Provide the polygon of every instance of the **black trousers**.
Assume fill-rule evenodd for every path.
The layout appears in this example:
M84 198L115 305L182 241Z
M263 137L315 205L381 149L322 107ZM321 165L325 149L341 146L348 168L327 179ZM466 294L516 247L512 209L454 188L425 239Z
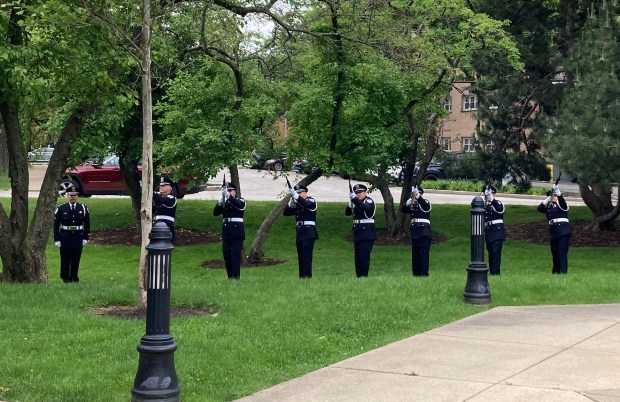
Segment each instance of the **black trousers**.
M500 239L490 242L486 242L486 246L488 254L489 266L489 270L491 275L500 275L501 261L501 256L502 248L504 240Z
M374 240L362 240L354 242L354 248L355 268L357 277L367 277L368 275L370 264L370 257L374 243Z
M315 239L308 239L296 243L297 253L298 257L299 277L302 278L312 278L312 266L313 250L315 242Z
M568 253L570 241L571 234L551 239L551 246L552 258L553 262L552 273L557 274L566 274L568 267Z
M429 268L430 250L432 238L425 236L416 239L412 239L412 272L413 276L429 276Z
M241 254L243 241L242 239L233 239L231 240L223 240L222 245L223 256L228 277L232 279L239 279L240 277Z
M77 246L60 246L60 253L61 261L60 274L61 278L65 283L72 282L79 282L79 278L78 274L80 261L83 248L83 245Z

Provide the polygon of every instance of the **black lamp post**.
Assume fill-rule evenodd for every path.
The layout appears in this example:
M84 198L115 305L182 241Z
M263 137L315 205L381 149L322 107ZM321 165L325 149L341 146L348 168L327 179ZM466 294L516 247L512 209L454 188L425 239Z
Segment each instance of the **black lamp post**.
M464 301L473 304L491 304L491 297L487 274L488 274L488 269L484 259L484 231L485 215L484 202L480 196L476 196L471 203L471 260L467 268L467 282L464 291Z
M174 364L174 352L177 347L172 337L169 333L170 317L171 253L174 247L171 243L172 234L166 224L162 222L156 222L149 236L150 241L146 249L148 253L146 331L137 348L140 355L139 365L132 390L132 402L147 401L178 402L180 391Z

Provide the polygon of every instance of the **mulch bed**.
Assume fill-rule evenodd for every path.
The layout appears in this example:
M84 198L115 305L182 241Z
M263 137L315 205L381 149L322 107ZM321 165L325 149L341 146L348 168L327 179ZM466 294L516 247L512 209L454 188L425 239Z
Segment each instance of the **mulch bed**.
M283 260L275 259L263 259L262 261L257 263L247 262L244 263L240 266L245 269L253 268L257 268L267 266L279 265L287 261ZM207 260L200 263L200 266L207 269L225 269L225 264L223 260Z
M146 308L135 306L103 306L91 308L91 312L97 315L108 316L124 319L144 319L146 316ZM202 316L217 316L218 314L214 309L210 308L189 307L177 306L170 306L170 317L177 317Z
M141 246L140 236L135 228L114 228L112 229L107 229L90 233L90 241L101 244L122 245ZM184 246L220 242L221 238L219 234L216 234L187 229L175 229L176 239L175 246Z
M591 222L570 222L572 233L570 243L570 247L616 247L620 246L620 231L593 231L586 228ZM549 230L547 222L543 220L542 222L529 223L507 226L507 234L508 238L538 244L549 245Z

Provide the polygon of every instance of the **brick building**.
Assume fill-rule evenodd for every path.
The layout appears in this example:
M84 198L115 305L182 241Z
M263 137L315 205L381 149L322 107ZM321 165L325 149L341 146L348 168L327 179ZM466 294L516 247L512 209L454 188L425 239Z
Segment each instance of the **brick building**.
M440 128L440 145L443 150L447 152L474 152L475 148L474 145L476 129L478 123L476 112L478 109L478 96L468 91L472 82L458 82L453 85L450 96L450 100L443 107L449 112L449 116L442 121Z

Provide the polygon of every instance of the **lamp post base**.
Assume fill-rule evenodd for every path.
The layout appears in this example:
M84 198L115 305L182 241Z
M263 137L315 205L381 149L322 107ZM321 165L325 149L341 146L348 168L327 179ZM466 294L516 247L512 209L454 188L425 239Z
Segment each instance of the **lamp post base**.
M137 348L140 354L140 358L138 370L131 393L132 393L131 402L153 401L162 402L176 402L180 401L180 391L174 364L174 352L177 348L171 335L144 335L140 343Z
M491 295L487 276L488 268L484 262L470 262L467 268L468 275L467 277L467 281L464 292L464 301L467 303L481 305L491 303Z

